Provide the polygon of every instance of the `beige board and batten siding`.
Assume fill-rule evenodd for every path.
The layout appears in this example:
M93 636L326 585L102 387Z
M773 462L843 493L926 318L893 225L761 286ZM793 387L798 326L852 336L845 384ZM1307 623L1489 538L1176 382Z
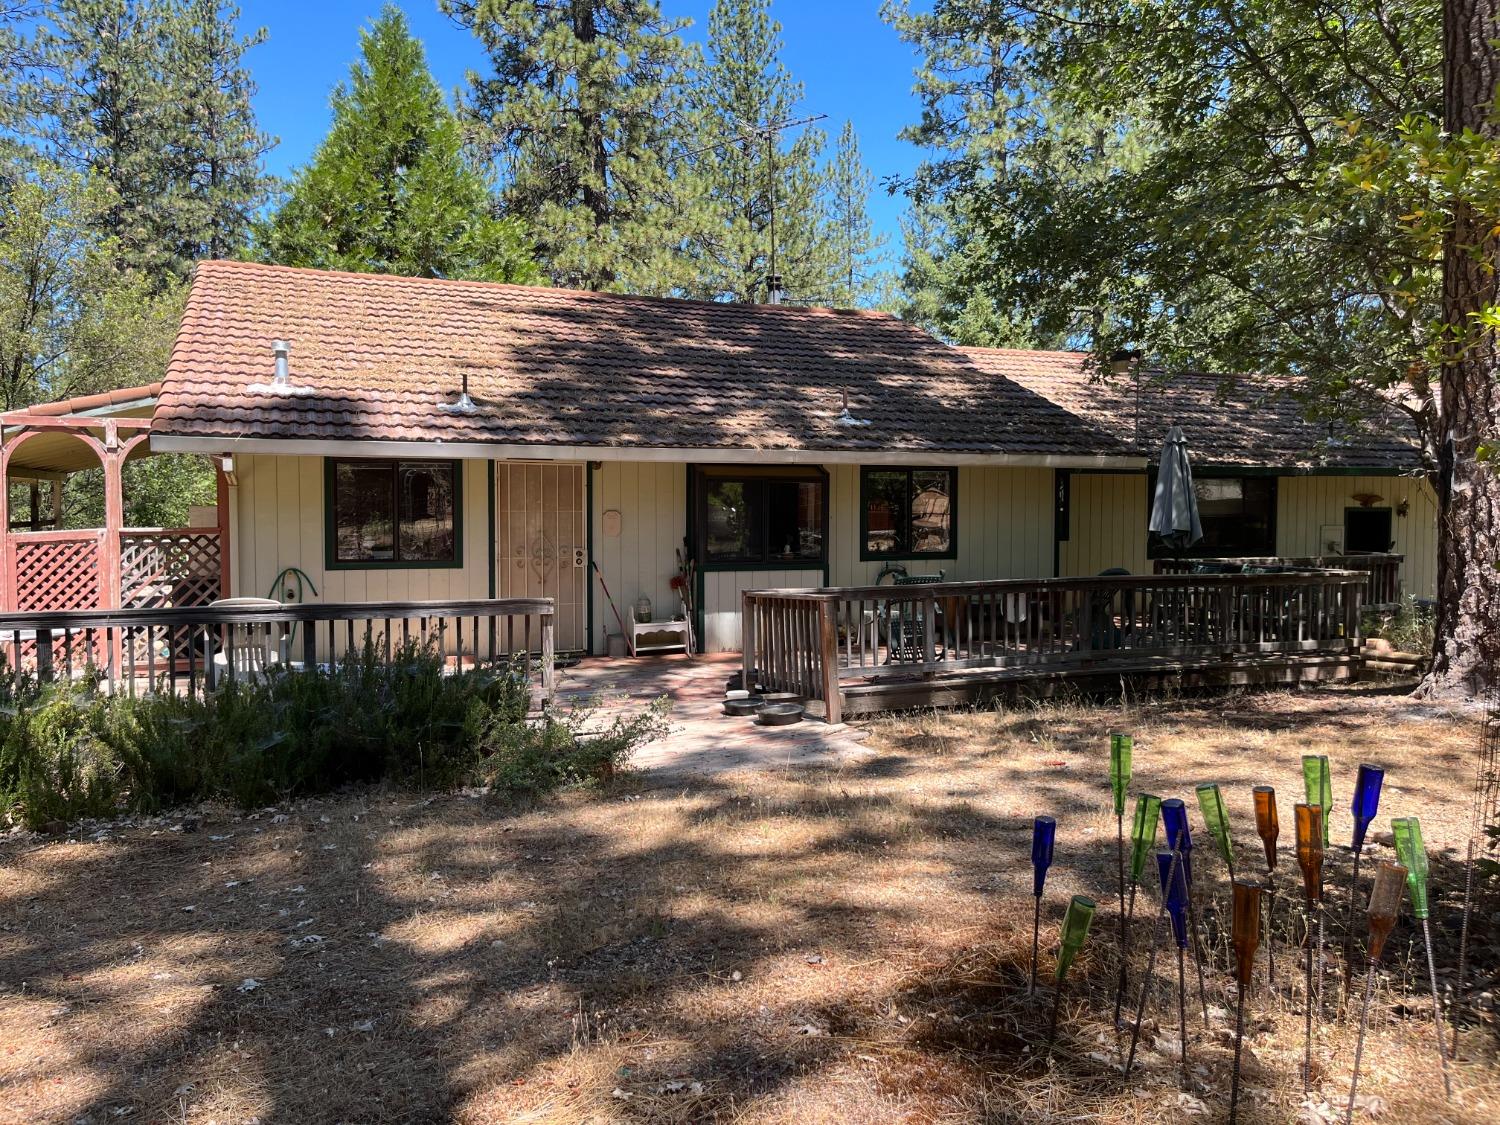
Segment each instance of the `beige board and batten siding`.
M1279 477L1277 491L1277 554L1296 557L1331 553L1323 536L1323 528L1338 528L1341 544L1346 509L1362 506L1355 494L1379 496L1370 506L1392 508L1393 551L1405 556L1401 574L1403 592L1422 598L1435 598L1437 557L1437 507L1435 494L1424 478L1404 476L1309 476ZM1403 500L1408 505L1405 517L1395 511Z
M622 619L628 624L632 607L642 593L651 599L654 617L670 617L679 612L679 596L669 585L678 568L678 551L684 546L687 522L687 467L685 463L605 461L591 469L593 477L592 534L594 558ZM606 653L606 634L621 631L597 578L589 576L594 583L593 652Z
M1096 575L1107 569L1120 567L1136 575L1151 574L1153 569L1147 553L1148 479L1144 474L1102 474L1072 473L1069 488L1069 538L1058 545L1058 569L1060 577L1080 577Z
M706 652L739 652L742 645L742 594L750 590L816 588L823 585L823 570L819 568L810 570L705 571L703 575L703 647Z
M972 580L1047 577L1053 573L1053 470L1049 468L1019 468L962 466L957 473L957 553L953 559L920 558L899 560L911 574L934 574L941 570L948 580ZM860 466L849 465L830 466L829 578L834 587L877 583L883 560L860 560ZM923 468L919 458L910 467Z
M318 592L304 591L307 600L325 603L481 599L488 596L488 526L485 461L462 461L462 567L408 569L328 570L325 566L326 535L324 458L311 456L236 455L237 485L231 491L234 520L233 594L237 596L285 598L284 587L273 585L284 568L295 567L305 572ZM328 659L326 642L319 638L319 659Z

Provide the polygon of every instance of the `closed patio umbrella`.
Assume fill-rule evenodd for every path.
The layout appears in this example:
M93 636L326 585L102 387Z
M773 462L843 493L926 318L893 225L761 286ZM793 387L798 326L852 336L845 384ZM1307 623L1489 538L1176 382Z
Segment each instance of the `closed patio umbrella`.
M1169 430L1162 448L1155 494L1148 529L1159 536L1166 547L1177 550L1187 549L1203 537L1185 437L1181 428L1174 425Z

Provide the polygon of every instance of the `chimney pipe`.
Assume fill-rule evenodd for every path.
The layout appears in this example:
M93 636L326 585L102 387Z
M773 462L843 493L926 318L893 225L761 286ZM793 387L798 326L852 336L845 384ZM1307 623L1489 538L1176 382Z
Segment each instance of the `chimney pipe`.
M286 386L289 382L289 358L290 346L287 340L273 340L273 352L275 368L274 384L278 386Z
M768 289L768 303L772 305L782 305L785 295L785 291L783 287L783 280L781 274L769 274L767 279Z

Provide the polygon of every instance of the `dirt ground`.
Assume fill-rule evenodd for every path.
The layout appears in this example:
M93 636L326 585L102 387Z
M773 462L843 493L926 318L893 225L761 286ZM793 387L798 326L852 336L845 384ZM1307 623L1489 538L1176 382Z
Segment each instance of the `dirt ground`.
M1136 733L1136 790L1191 798L1196 781L1222 783L1246 869L1259 869L1249 786L1275 784L1283 822L1282 887L1298 885L1289 839L1302 753L1328 753L1335 773L1329 947L1339 946L1347 883L1350 786L1360 760L1388 768L1386 791L1364 869L1387 857L1391 816L1420 814L1433 858L1439 964L1451 975L1478 716L1360 688L1109 706L1076 704L876 720L869 741L878 754L836 769L689 777L650 772L520 809L475 794L426 797L371 790L240 815L221 808L81 831L69 840L0 839L0 1122L697 1122L909 1122L1223 1119L1228 1096L1233 1000L1217 925L1228 882L1204 835L1194 869L1213 960L1206 971L1211 1027L1189 1006L1190 1093L1180 1090L1175 993L1154 992L1133 1084L1122 1083L1111 1016L1116 975L1115 844L1106 773L1109 730ZM1361 1120L1500 1120L1492 1029L1477 1025L1462 1035L1451 1104L1442 1099L1421 946L1408 919L1395 933L1377 988L1361 1086ZM1337 1018L1338 978L1328 976L1328 1015L1316 1021L1312 1098L1302 1101L1302 992L1288 896L1278 902L1277 987L1265 987L1263 955L1247 1018L1242 1122L1341 1120L1352 1060L1356 1007ZM1066 896L1090 892L1101 910L1063 1002L1057 1050L1043 1058L1050 990L1028 1000L1030 817L1043 811L1059 818L1057 855L1043 907L1042 970L1047 973ZM1477 991L1488 992L1500 971L1488 902L1475 944ZM1164 953L1157 975L1175 986L1175 959Z

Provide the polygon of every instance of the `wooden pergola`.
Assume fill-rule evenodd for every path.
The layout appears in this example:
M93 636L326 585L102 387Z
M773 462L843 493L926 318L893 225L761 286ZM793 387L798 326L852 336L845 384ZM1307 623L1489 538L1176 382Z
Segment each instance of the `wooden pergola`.
M215 527L179 528L126 528L122 473L126 462L151 455L149 440L160 383L38 405L0 414L0 588L0 612L206 605L229 591L228 484L222 461L216 459L217 519ZM104 527L90 529L59 529L63 483L71 474L101 467L104 487ZM30 484L30 510L18 520L10 512L11 485ZM51 496L47 517L41 515L43 489Z

